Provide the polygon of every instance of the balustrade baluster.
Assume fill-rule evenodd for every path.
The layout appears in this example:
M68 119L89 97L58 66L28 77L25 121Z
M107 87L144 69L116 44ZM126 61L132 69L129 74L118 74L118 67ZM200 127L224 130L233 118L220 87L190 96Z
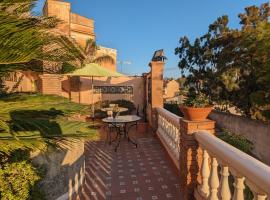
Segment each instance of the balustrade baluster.
M207 150L204 149L203 152L203 159L201 171L202 177L202 184L199 190L200 190L200 193L206 197L210 196L209 195L209 178L210 174L209 163L209 156Z
M267 195L262 192L258 187L253 184L249 184L247 181L248 188L249 187L253 193L254 198L252 199L255 200L265 200L267 197Z
M218 169L218 163L216 158L214 157L212 157L211 169L210 180L210 194L209 199L212 200L218 200L218 195L217 197L218 192L219 182L218 172L217 167Z
M234 191L233 200L244 200L244 189L245 187L244 182L245 178L241 176L235 176L234 179L235 179L234 186Z
M228 178L229 176L229 170L228 166L222 166L221 175L221 186L220 195L222 200L230 200L231 198L231 193L230 191Z
M266 200L267 196L265 195L260 194L256 193L254 193L254 197L253 200Z

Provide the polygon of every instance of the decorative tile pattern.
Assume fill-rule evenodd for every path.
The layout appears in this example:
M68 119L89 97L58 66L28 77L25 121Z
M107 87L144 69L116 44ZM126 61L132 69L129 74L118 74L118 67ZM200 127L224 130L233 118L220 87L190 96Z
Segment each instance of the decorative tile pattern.
M87 142L85 145L85 153L86 159L85 168L86 172L85 183L82 193L77 198L77 200L150 200L167 200L165 199L176 200L181 199L179 189L179 178L168 160L167 156L157 139L150 137L146 138L141 138L137 139L138 144L139 144L137 149L132 145L127 142L122 142L117 152L114 152L113 145L109 145L103 141L99 141Z

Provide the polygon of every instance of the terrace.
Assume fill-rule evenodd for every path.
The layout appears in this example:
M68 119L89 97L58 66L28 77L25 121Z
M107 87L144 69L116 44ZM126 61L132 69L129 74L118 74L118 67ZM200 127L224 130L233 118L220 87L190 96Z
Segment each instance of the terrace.
M138 149L126 141L121 142L119 149L115 153L114 148L114 143L110 146L106 139L106 126L102 126L99 130L100 136L100 140L96 141L89 141L85 143L85 181L80 192L76 193L74 199L79 199L83 200L94 199L102 200L111 199L115 200L126 199L133 199L137 200L148 199L154 200L159 199L237 199L266 199L269 194L270 183L269 179L270 171L268 166L224 142L213 135L214 131L214 122L210 120L199 122L188 121L173 114L162 108L157 108L157 114L158 122L156 132L150 131L143 133L138 132L134 126L129 135L138 142ZM246 192L247 188L250 192Z
M93 20L70 12L70 3L59 1L46 1L42 18L29 16L32 0L15 6L5 1L0 8L1 34L0 84L0 199L7 200L13 199L86 200L153 200L179 199L188 200L244 200L270 200L270 171L269 122L270 118L269 101L269 55L270 43L269 4L247 7L245 13L239 14L241 29L227 28L228 20L226 16L222 16L209 26L209 32L196 40L193 45L187 37L181 37L174 53L180 58L178 66L187 77L189 92L183 96L185 109L209 109L210 114L203 119L189 119L187 114L181 117L165 109L164 80L165 57L162 49L156 51L149 65L150 71L141 75L128 76L117 72L117 50L96 45ZM240 140L240 147L221 137L219 131L231 133L230 137L244 136L244 140ZM240 111L240 116L211 109L213 104L219 109L223 107ZM56 15L63 21L51 26L46 25ZM155 27L152 20L150 25L156 28L162 24L160 20L154 20L159 25ZM169 102L175 101L175 97L168 94ZM56 47L47 52L45 47ZM171 88L178 88L178 82ZM178 103L175 110L180 112ZM120 60L120 64L130 62ZM31 94L19 94L26 91ZM190 23L193 29L195 23ZM144 44L143 40L137 44ZM119 108L118 101L122 104ZM111 144L110 137L114 140Z
M158 98L161 92L158 88L159 84L162 80L159 75L162 71L163 61L151 61L151 72L146 75L146 80L151 82L145 84L151 87L151 94L148 93L148 108L147 113L149 121L149 127L147 131L142 133L134 127L129 135L133 139L138 143L138 149L126 141L121 142L117 152L114 151L114 143L110 146L106 139L106 125L101 127L99 131L101 136L99 141L90 141L85 143L85 181L82 185L81 191L76 193L77 199L150 199L154 200L159 199L232 199L236 200L249 199L265 199L269 197L270 179L270 168L265 164L230 145L215 136L215 121L209 119L201 121L190 121L178 116L159 106Z
M142 118L147 118L147 122L139 120L137 126L130 129L128 136L138 144L137 148L127 140L122 139L116 152L115 143L109 144L107 138L108 124L102 123L89 120L89 106L72 103L61 97L47 97L42 95L32 96L37 98L30 101L22 100L25 104L12 100L6 104L14 106L8 106L4 113L8 119L26 121L33 125L26 131L35 131L36 137L45 136L50 132L50 137L65 138L64 142L62 142L63 152L55 152L44 157L42 153L32 154L33 163L47 164L47 173L42 185L50 199L118 200L119 199L135 200L180 199L188 200L195 199L199 200L232 199L236 200L249 199L265 200L269 198L270 184L270 167L258 160L237 149L215 136L216 124L223 124L226 128L230 129L244 123L244 133L254 136L253 132L260 129L261 136L256 139L255 149L262 160L268 163L267 142L269 126L254 123L235 117L231 119L222 117L214 111L209 119L198 121L187 120L174 114L163 108L163 75L164 61L162 56L158 60L154 57L150 64L151 71L143 75L145 95L141 95L146 103L145 114L137 113ZM75 137L80 137L85 135L92 136L84 141L73 141ZM40 110L38 116L35 110L26 112L29 108L23 107L28 102L32 109ZM43 125L45 121L50 126L55 126L49 130L44 131ZM15 104L22 112L14 111ZM45 115L40 109L51 111ZM62 115L58 114L57 110L61 110ZM54 161L48 162L47 157ZM33 119L40 115L37 121ZM112 132L112 138L117 137ZM133 90L134 95L139 91ZM84 120L81 124L76 121ZM58 135L54 135L58 129ZM61 86L61 81L60 83L55 86ZM122 114L121 119L126 117ZM121 118L116 116L115 120ZM237 121L236 126L233 121Z

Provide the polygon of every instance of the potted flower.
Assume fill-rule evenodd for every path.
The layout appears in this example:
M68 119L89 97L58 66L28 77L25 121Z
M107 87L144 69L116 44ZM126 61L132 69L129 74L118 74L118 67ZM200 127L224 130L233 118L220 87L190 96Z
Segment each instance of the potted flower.
M184 100L184 104L180 106L180 109L183 114L185 119L193 121L199 121L206 120L206 119L212 110L213 108L213 106L211 102L207 96L201 92L189 91L189 92L185 101Z

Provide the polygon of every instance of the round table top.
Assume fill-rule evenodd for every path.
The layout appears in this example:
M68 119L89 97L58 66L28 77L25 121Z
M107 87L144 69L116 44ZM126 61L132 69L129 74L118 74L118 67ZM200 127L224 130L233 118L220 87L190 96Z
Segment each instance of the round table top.
M110 123L127 123L139 121L142 118L136 115L124 115L122 116L117 116L116 118L110 117L109 117L102 119L103 122Z
M119 112L123 112L128 111L128 109L123 107L117 107L118 111ZM105 108L100 109L103 111L113 111L114 107L107 107Z

